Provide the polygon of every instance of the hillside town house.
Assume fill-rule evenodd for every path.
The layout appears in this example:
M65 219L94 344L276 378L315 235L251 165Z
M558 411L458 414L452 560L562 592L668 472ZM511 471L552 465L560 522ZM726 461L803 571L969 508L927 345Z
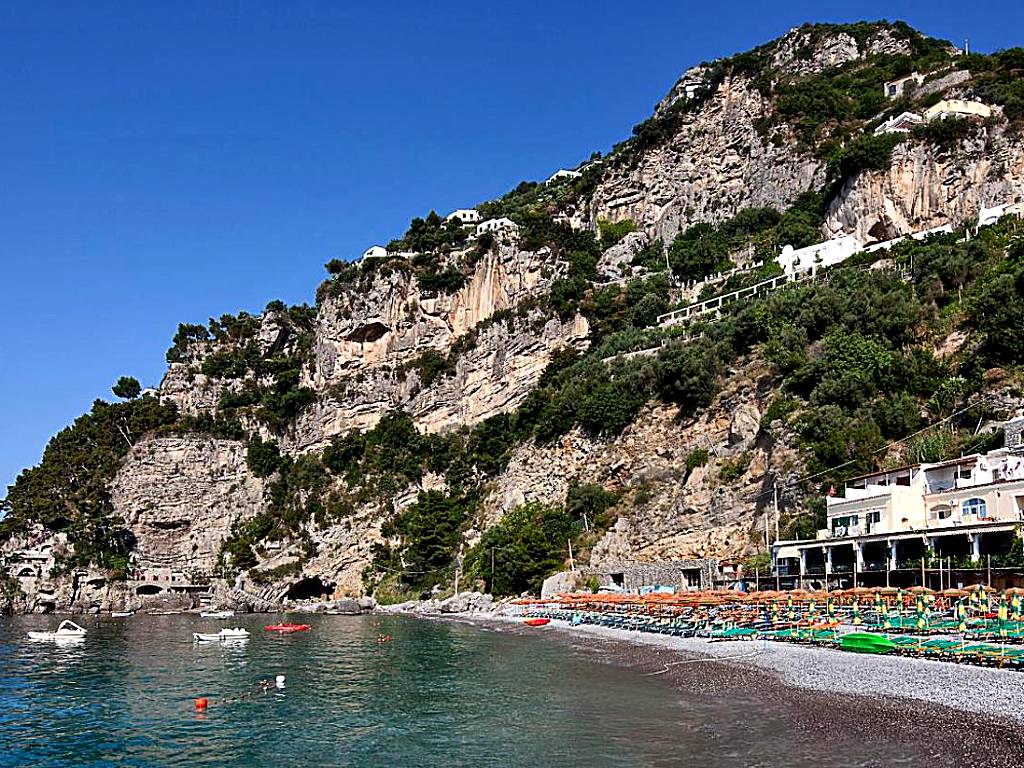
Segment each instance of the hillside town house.
M505 217L485 220L477 226L476 232L478 236L488 232L493 233L506 233L516 237L519 232L519 226L510 219Z
M1024 417L1006 423L1006 448L937 463L922 463L848 479L842 492L826 497L826 527L818 531L815 539L777 542L771 549L774 572L787 585L830 586L907 586L920 582L924 563L944 561L948 567L955 562L960 571L980 569L1012 548L1024 519Z
M456 209L446 216L446 221L457 219L465 226L477 225L481 219L480 213L475 209Z
M889 99L896 99L901 97L908 93L914 88L924 84L925 76L917 72L914 72L910 74L894 80L885 82L883 87L885 96Z

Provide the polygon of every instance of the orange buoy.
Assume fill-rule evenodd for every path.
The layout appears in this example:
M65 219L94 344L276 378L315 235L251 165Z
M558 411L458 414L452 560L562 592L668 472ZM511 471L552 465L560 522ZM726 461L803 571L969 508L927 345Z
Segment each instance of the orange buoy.
M207 708L208 702L208 698L196 698L194 704L195 702L195 708L197 712L204 712Z

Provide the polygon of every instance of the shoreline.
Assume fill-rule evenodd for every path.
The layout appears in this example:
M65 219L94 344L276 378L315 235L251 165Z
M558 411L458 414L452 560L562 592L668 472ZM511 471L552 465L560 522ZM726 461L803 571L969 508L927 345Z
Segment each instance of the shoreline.
M541 630L524 626L520 618L503 613L395 614L468 624L484 629L563 643L591 661L628 668L646 680L660 682L685 695L758 698L793 726L795 739L835 749L880 737L918 745L921 766L986 766L1024 766L1024 745L1018 735L1024 719L1024 673L897 656L860 655L843 651L762 640L711 642L703 639L674 637L588 625L574 626L555 620ZM756 716L756 712L742 712L737 716Z

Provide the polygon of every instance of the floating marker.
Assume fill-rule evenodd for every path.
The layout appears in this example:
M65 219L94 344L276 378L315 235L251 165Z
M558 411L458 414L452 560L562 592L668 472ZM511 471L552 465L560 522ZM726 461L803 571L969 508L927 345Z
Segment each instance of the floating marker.
M275 679L275 684L277 688L285 688L285 675L277 675Z
M205 698L197 698L194 700L196 712L205 712L207 708L208 704L208 699L204 697Z

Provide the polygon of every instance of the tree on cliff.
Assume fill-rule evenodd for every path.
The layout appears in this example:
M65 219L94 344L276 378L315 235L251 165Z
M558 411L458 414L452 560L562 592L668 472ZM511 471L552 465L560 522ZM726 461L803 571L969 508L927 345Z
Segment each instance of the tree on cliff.
M121 376L112 388L112 392L116 397L127 400L132 400L138 397L141 392L141 386L139 382L136 378L127 376Z

